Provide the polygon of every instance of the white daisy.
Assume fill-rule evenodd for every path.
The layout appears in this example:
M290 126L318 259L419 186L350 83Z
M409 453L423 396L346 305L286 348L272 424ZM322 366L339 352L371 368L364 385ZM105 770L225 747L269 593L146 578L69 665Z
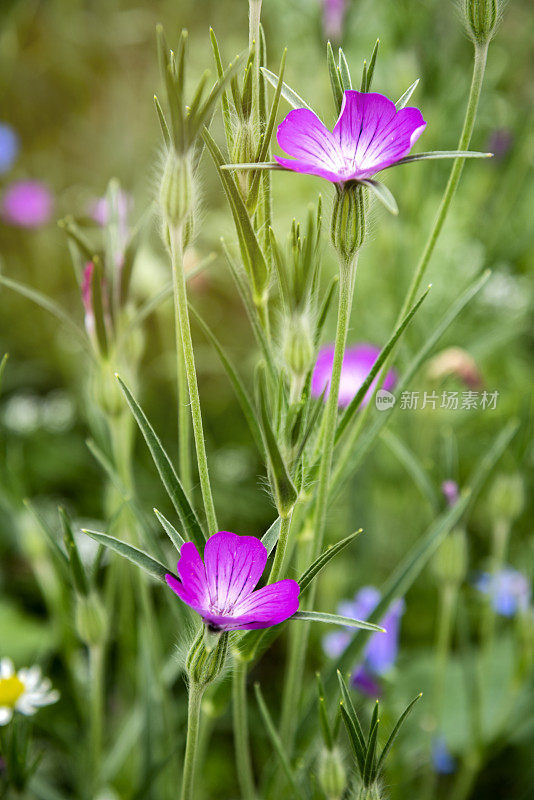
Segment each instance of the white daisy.
M52 690L50 680L42 677L41 669L37 666L23 668L16 672L12 661L8 658L1 658L0 663L0 726L9 723L15 710L27 716L34 714L38 708L56 702L59 698L59 692Z

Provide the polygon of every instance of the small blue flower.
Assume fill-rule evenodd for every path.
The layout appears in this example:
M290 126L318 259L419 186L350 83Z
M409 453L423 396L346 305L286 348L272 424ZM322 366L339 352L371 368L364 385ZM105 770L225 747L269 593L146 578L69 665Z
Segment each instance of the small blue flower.
M446 775L454 773L456 770L456 760L452 755L443 736L437 736L432 743L432 761L434 769L437 773Z
M352 681L353 685L361 691L372 696L379 694L379 688L374 678L387 672L394 664L397 656L399 644L400 621L404 610L404 600L398 599L388 610L379 624L386 629L386 633L375 633L370 637L364 650L363 663L356 665ZM381 599L380 593L375 587L369 586L361 589L352 601L345 601L338 606L338 614L366 621ZM332 658L337 658L342 654L354 636L354 632L348 629L328 634L323 638L323 648L326 654Z
M531 586L526 576L511 567L505 567L495 574L484 572L479 575L475 582L475 587L490 598L495 611L503 616L512 617L518 612L524 612L528 609L531 599Z
M19 139L17 134L12 127L5 123L0 123L0 174L7 172L12 166L15 161L19 151Z

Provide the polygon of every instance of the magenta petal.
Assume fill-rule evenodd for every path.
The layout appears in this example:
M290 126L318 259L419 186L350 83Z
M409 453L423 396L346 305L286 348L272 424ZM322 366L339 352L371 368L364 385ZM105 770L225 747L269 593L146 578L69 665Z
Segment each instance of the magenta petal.
M336 139L315 114L307 109L295 109L289 113L279 126L277 132L277 140L280 147L289 155L300 162L298 168L285 160L277 160L283 165L298 171L305 171L301 168L306 164L306 171L311 172L313 167L321 172L312 173L322 175L322 171L337 176L335 180L340 180L340 171L343 166L343 155Z
M377 93L363 93L352 90L345 92L341 112L332 134L337 138L350 174L344 178L361 179L370 177L380 170L391 165L407 154L424 129L426 124L419 110L415 108L407 108L396 111L395 104L386 97Z
M298 597L300 589L297 581L286 579L266 586L252 593L241 601L235 608L236 622L236 627L249 630L268 627L286 620L298 610L299 602Z
M267 559L267 552L265 547L257 537L241 536L228 532L223 531L211 536L205 546L204 559L208 588L211 604L222 613L233 607L243 597L249 594L257 584L263 572Z
M210 602L208 587L204 565L196 547L192 542L187 542L181 546L180 555L180 559L177 566L178 573L181 579L182 583L177 586L172 584L167 580L172 589L187 603L197 609L208 607Z
M337 183L344 180L343 175L339 172L334 172L323 168L313 163L275 156L276 161L285 168L302 174L309 174L321 177L334 183Z
M369 374L380 352L379 348L371 344L361 343L346 349L343 361L340 383L338 403L340 407L347 407ZM330 383L333 365L334 346L326 346L319 351L312 378L312 394L318 398ZM389 371L383 383L383 388L389 391L395 385L396 377L394 371ZM378 376L372 383L362 402L362 406L367 404L378 383ZM329 387L324 397L328 397Z

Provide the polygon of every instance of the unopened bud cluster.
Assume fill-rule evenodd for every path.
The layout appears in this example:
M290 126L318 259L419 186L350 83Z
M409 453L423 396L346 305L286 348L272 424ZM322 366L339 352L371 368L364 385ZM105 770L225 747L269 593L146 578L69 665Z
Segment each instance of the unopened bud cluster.
M332 243L345 262L350 262L362 246L365 235L366 221L367 190L362 185L355 183L349 183L340 188L335 199L332 217L331 232Z
M341 756L338 750L334 748L330 750L325 749L321 754L318 775L319 783L328 800L338 800L342 797L346 787L347 778L346 773Z
M498 22L499 14L499 4L498 0L463 0L463 9L467 27L470 34L474 41L481 44L487 43L493 36Z
M256 155L256 140L253 121L251 117L239 121L235 134L232 152L232 161L236 164L244 164L254 162ZM244 200L247 199L250 177L253 174L245 169L236 173L240 190Z
M98 596L93 591L87 595L78 595L76 602L76 629L81 640L89 647L103 644L106 639L108 627L107 613Z
M459 586L463 581L467 573L468 561L467 545L465 532L462 528L457 528L452 531L443 542L436 554L433 565L436 576L441 583L452 586Z
M225 666L228 650L228 632L213 633L206 626L197 636L192 645L186 660L186 669L191 683L203 688L209 685L218 678Z
M304 376L310 367L314 356L314 351L311 321L307 313L293 315L284 321L282 333L283 337L283 357L284 361L292 372L298 377Z
M181 154L177 153L174 149L170 149L166 156L160 183L159 200L160 207L164 222L171 229L181 228L191 220L194 210L194 183L191 159L189 153Z

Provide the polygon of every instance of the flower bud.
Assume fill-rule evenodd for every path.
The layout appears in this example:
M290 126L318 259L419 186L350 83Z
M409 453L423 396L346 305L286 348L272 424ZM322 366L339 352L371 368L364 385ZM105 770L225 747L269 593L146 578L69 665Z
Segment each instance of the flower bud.
M340 800L346 787L347 779L346 773L341 756L337 749L326 750L321 753L318 776L319 783L328 800Z
M283 327L283 357L285 362L293 373L297 376L302 376L306 374L313 360L314 351L312 334L309 317L305 314L296 314L285 320Z
M515 473L511 474L501 474L497 476L493 483L489 493L488 502L488 508L491 518L499 520L505 520L511 523L521 515L525 505L525 492L523 479L520 473Z
M186 660L186 669L191 683L201 687L206 687L220 675L225 665L228 649L228 633L214 631L205 625L194 640Z
M334 246L338 252L347 263L352 260L362 245L365 236L366 196L366 191L362 185L353 183L339 187L334 203L331 228L331 238Z
M187 154L179 155L173 150L169 150L166 157L160 185L159 202L164 221L168 227L177 228L183 225L192 215L194 208L194 186L191 162Z
M467 28L470 35L474 41L480 44L485 44L491 39L494 34L499 15L499 5L498 0L463 0L463 7Z
M77 595L75 618L77 632L81 640L88 646L94 646L102 644L105 640L107 635L108 624L106 611L99 598L93 591L88 595Z
M91 386L93 398L98 406L107 414L111 416L118 416L124 412L126 407L125 402L113 369L108 360L101 360L91 379Z
M240 163L244 164L253 162L255 159L256 148L254 130L252 119L250 118L239 122L235 135L232 153L232 160L235 164ZM241 193L244 200L247 199L250 180L251 172L243 170L236 172L236 175Z
M466 576L468 563L467 544L464 529L458 528L452 531L443 542L435 555L433 565L436 576L442 583L456 586L462 583Z

